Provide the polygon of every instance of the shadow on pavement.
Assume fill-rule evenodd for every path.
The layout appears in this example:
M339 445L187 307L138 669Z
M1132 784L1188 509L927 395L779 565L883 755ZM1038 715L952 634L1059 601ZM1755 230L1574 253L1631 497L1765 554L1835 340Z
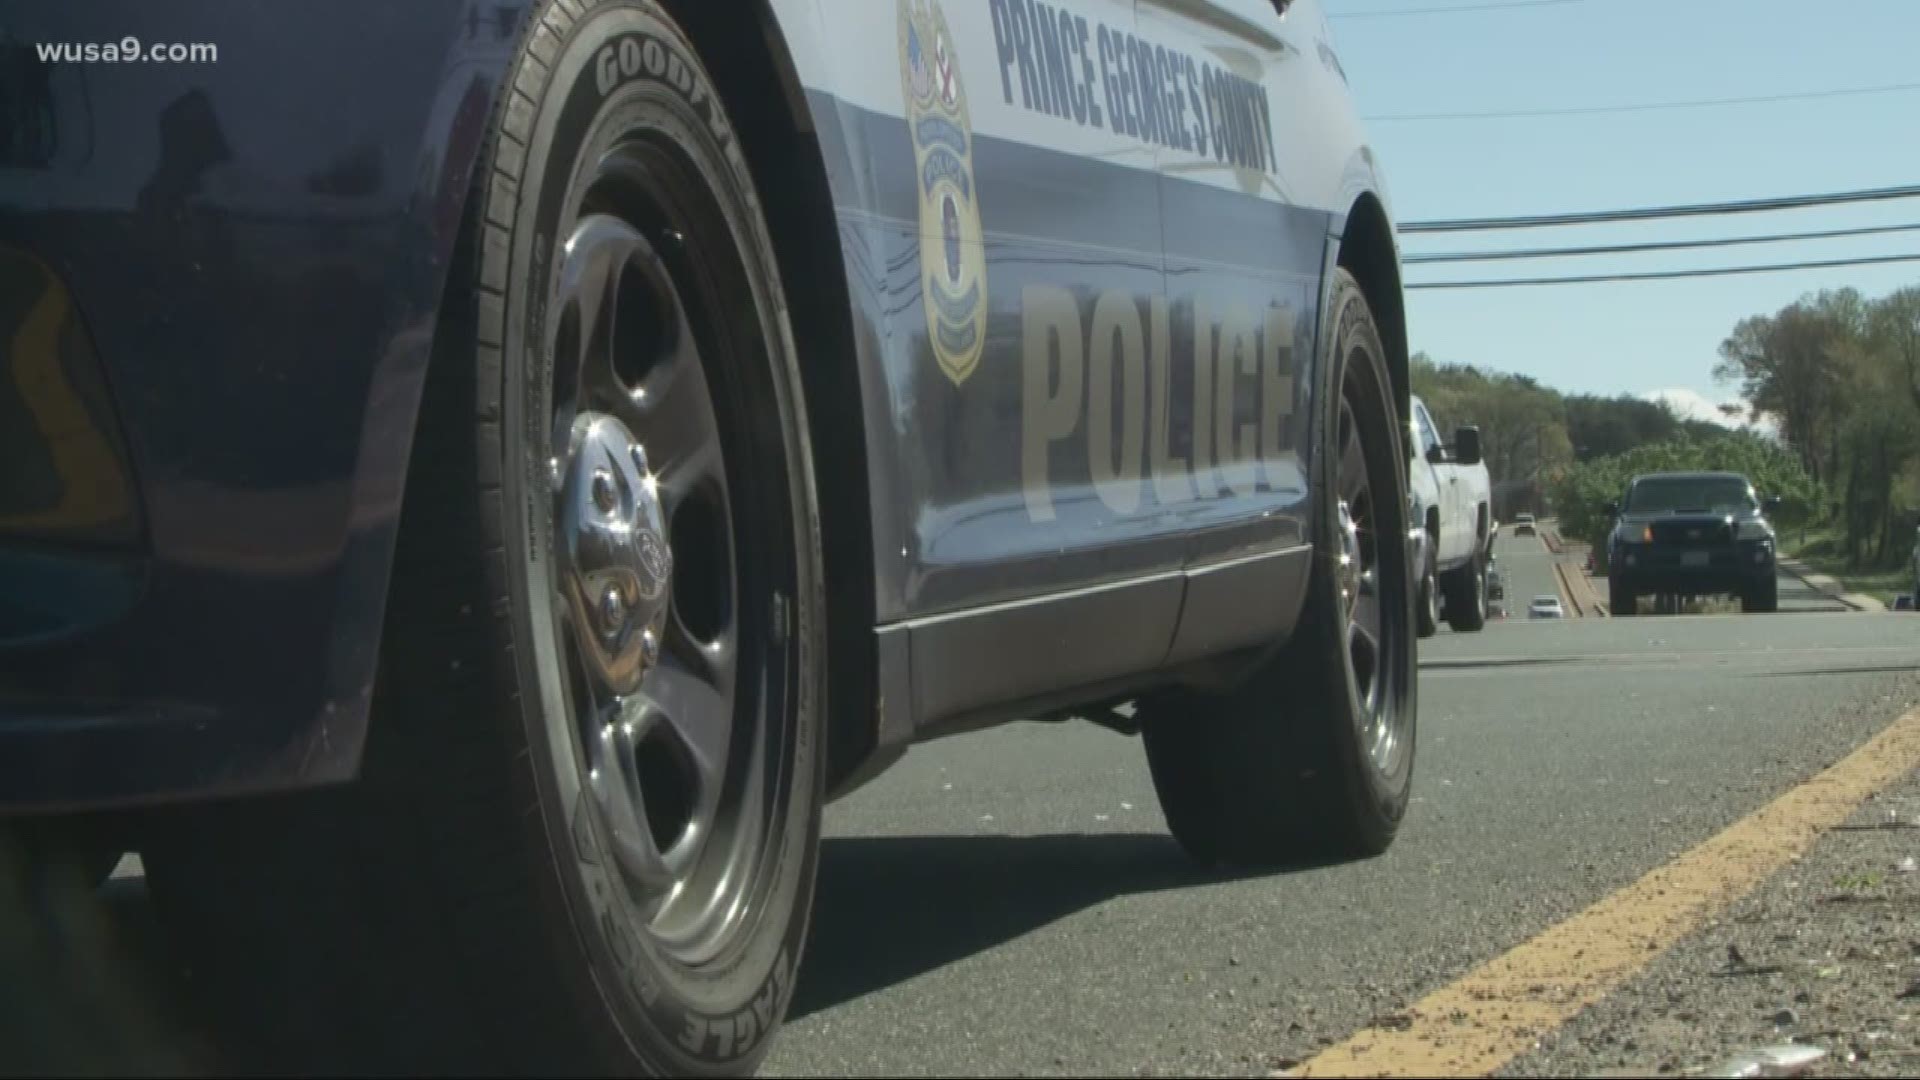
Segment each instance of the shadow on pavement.
M883 989L994 947L1109 899L1316 868L1325 863L1304 863L1257 872L1206 871L1196 866L1167 833L831 838L824 841L811 935L789 1017L796 1019ZM141 878L120 878L92 890L76 879L51 890L27 887L17 875L0 875L0 1075L239 1075L246 1037L225 1022L237 1009L194 979L168 944Z
M902 982L1019 937L1073 913L1116 897L1230 881L1260 874L1201 870L1168 834L1101 834L1027 836L949 836L833 838L823 842L812 929L790 1015L796 1019ZM1304 864L1261 873L1291 873L1320 864Z
M114 880L96 889L79 874L30 874L0 854L0 1005L0 1075L194 1075L207 1073L215 1061L211 1045L193 1034L195 1008L187 999L177 965L167 954L138 880Z

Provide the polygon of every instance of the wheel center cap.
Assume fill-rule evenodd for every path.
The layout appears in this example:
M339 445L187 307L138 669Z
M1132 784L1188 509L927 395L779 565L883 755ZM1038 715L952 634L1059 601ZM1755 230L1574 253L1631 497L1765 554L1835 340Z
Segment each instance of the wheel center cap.
M1363 571L1357 527L1351 515L1349 504L1346 500L1340 500L1337 510L1340 550L1338 555L1337 580L1345 601L1350 605L1358 593Z
M564 590L581 632L581 651L603 684L617 695L633 692L657 659L668 606L673 562L657 487L642 448L622 422L606 414L586 412L575 419L562 492L561 537L568 559L564 574Z

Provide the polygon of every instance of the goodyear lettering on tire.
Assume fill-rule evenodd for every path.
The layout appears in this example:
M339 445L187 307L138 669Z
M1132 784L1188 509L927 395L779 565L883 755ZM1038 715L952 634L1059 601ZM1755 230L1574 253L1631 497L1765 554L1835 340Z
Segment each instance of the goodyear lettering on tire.
M648 34L635 32L616 36L599 49L593 60L594 87L603 101L622 86L642 79L671 87L693 106L716 139L725 146L731 133L721 108L676 42Z

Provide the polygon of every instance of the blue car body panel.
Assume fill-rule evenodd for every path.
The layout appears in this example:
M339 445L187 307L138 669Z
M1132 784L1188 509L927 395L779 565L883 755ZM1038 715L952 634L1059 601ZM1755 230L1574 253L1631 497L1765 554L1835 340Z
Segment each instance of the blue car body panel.
M441 0L268 4L240 0L91 0L84 4L7 3L7 83L24 91L0 101L12 138L0 139L0 246L28 253L61 281L100 362L122 428L144 528L137 543L99 551L64 545L0 558L0 593L23 598L33 582L100 615L0 649L0 800L18 805L94 805L182 791L204 796L350 777L366 721L407 453L438 305L478 151L528 4ZM37 63L34 44L123 41L214 44L218 57L202 63Z

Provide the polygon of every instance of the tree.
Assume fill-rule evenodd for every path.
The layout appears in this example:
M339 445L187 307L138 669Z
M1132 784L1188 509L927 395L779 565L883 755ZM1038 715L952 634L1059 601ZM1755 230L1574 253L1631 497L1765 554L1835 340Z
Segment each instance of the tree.
M1873 302L1850 289L1811 294L1771 315L1742 321L1723 345L1716 376L1739 381L1750 410L1770 412L1781 419L1781 432L1811 476L1822 479L1837 502L1823 510L1841 529L1844 550L1850 565L1890 564L1902 556L1899 534L1914 501L1909 480L1920 459L1920 288L1907 288Z
M1916 409L1920 409L1920 287L1908 287L1891 294L1875 304L1868 318L1868 332L1876 350L1882 353L1904 381L1906 391Z
M1849 375L1846 354L1848 344L1858 340L1865 330L1871 308L1857 290L1843 289L1806 296L1772 316L1756 316L1740 322L1720 348L1722 358L1713 371L1718 380L1738 383L1754 417L1766 412L1780 418L1782 435L1797 451L1811 476L1825 478L1837 465L1840 430L1846 410Z
M1564 400L1559 393L1525 376L1483 372L1469 365L1437 364L1423 352L1414 356L1411 367L1414 390L1424 401L1446 438L1454 426L1471 425L1480 428L1483 453L1492 480L1496 517L1507 517L1516 509L1538 505L1545 478L1572 459L1574 450L1566 429Z

